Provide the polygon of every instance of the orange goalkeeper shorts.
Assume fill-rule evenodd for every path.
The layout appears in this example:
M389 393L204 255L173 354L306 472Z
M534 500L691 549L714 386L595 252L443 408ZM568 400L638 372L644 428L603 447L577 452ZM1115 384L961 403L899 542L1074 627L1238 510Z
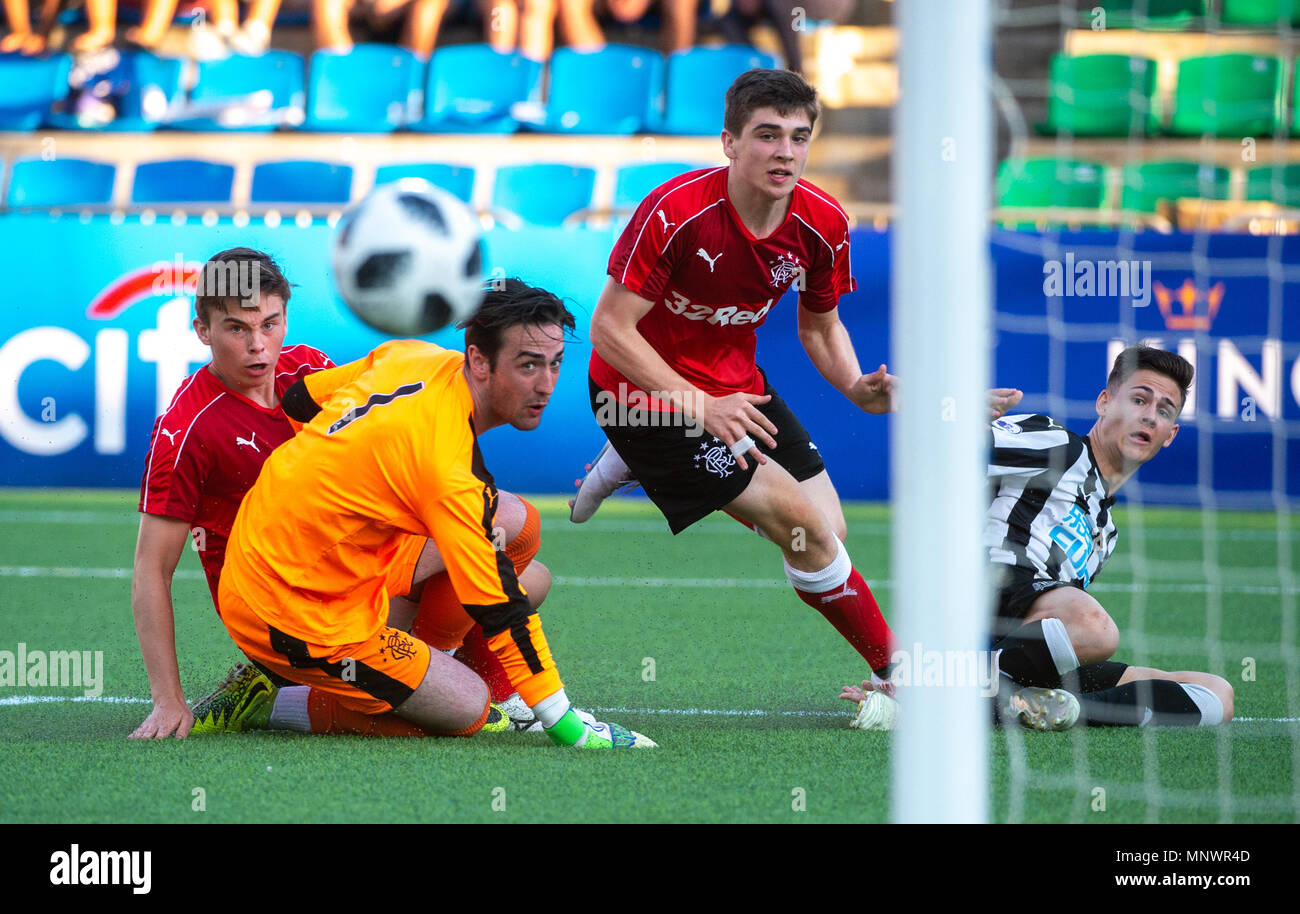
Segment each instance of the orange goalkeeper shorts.
M334 694L344 707L368 714L385 713L401 705L423 681L430 663L430 649L423 641L397 629L383 627L363 643L336 645L312 644L278 630L263 620L236 594L227 589L222 592L221 618L232 638L249 659L278 681L312 686Z

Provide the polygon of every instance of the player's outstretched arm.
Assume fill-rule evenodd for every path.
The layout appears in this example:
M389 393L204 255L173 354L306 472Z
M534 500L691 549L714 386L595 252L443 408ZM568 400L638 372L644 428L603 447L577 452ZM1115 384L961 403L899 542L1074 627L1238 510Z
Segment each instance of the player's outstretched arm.
M850 337L838 314L838 307L825 312L815 312L801 306L798 310L798 332L800 341L819 373L834 387L858 407L869 413L887 413L893 411L896 380L882 365L870 375L863 374Z
M613 367L643 390L666 393L671 401L697 424L730 447L748 436L774 449L776 426L757 409L756 404L765 403L771 397L740 393L724 397L713 397L696 388L664 361L639 331L637 324L655 304L610 278L600 298L591 321L591 340L596 352ZM766 463L766 457L755 446L736 455L740 468L747 469L744 454L749 454L760 463Z
M132 607L137 634L150 683L153 708L148 717L130 736L134 738L185 738L193 725L193 716L186 703L180 681L174 634L174 610L171 595L171 581L189 534L189 525L180 519L142 514L135 555L132 588Z

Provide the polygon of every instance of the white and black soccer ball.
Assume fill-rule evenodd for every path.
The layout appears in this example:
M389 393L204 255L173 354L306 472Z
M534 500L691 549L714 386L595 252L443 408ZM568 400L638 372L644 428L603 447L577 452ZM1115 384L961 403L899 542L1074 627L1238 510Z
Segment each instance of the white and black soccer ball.
M416 336L431 333L471 316L481 304L483 293L481 227L476 217L460 199L422 179L408 178L378 187L343 214L333 238L332 260L334 280L342 299L356 316L379 331L398 336Z

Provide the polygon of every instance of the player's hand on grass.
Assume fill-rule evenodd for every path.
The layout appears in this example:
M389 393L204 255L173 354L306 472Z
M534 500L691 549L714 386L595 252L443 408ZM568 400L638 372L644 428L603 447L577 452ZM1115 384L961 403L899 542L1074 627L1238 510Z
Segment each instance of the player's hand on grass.
M173 736L181 740L188 735L194 724L193 714L182 698L179 702L172 700L161 700L156 702L152 711L142 724L129 737L134 739L161 739Z
M1020 403L1024 393L1019 389L1009 388L995 388L989 390L988 396L990 419L996 419L1004 415Z
M850 390L850 399L864 411L873 414L886 414L894 411L896 407L897 378L889 374L885 364L881 364L876 371L869 375L863 375L855 382Z
M862 680L861 687L849 685L842 687L841 694L838 696L840 700L859 702L865 700L869 692L873 690L869 680Z
M694 418L708 433L722 441L731 451L741 470L749 469L744 455L749 454L761 465L767 462L766 456L758 450L757 442L761 442L770 449L776 448L775 435L778 429L757 407L771 400L769 395L756 395L745 393L737 393L722 397L703 396L699 410ZM751 446L737 450L736 445L748 437Z

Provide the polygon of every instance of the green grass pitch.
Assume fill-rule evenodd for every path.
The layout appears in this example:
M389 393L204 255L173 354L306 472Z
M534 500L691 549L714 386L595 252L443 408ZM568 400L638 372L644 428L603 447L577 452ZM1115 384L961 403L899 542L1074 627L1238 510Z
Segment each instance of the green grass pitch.
M99 699L71 701L81 688L0 687L0 822L525 822L530 821L881 822L889 815L889 734L848 731L849 706L835 699L840 685L861 679L863 666L849 646L787 590L774 548L723 517L709 519L675 539L647 501L612 501L589 525L572 527L560 499L544 498L541 556L556 578L542 616L571 699L657 739L659 750L612 755L560 751L541 736L490 734L467 740L374 740L261 733L143 743L125 739L148 711L148 684L134 636L128 593L137 517L131 493L0 490L0 649L103 651L104 675ZM1120 550L1093 590L1121 626L1120 660L1218 672L1235 685L1239 720L1226 727L1189 730L1077 730L1062 734L996 733L992 738L990 812L998 822L1295 821L1300 817L1300 698L1294 661L1299 640L1293 569L1300 568L1300 529L1272 515L1147 509L1120 513ZM209 689L240 656L215 616L196 556L187 552L174 585L183 684L191 701ZM888 508L849 505L850 552L890 614Z

